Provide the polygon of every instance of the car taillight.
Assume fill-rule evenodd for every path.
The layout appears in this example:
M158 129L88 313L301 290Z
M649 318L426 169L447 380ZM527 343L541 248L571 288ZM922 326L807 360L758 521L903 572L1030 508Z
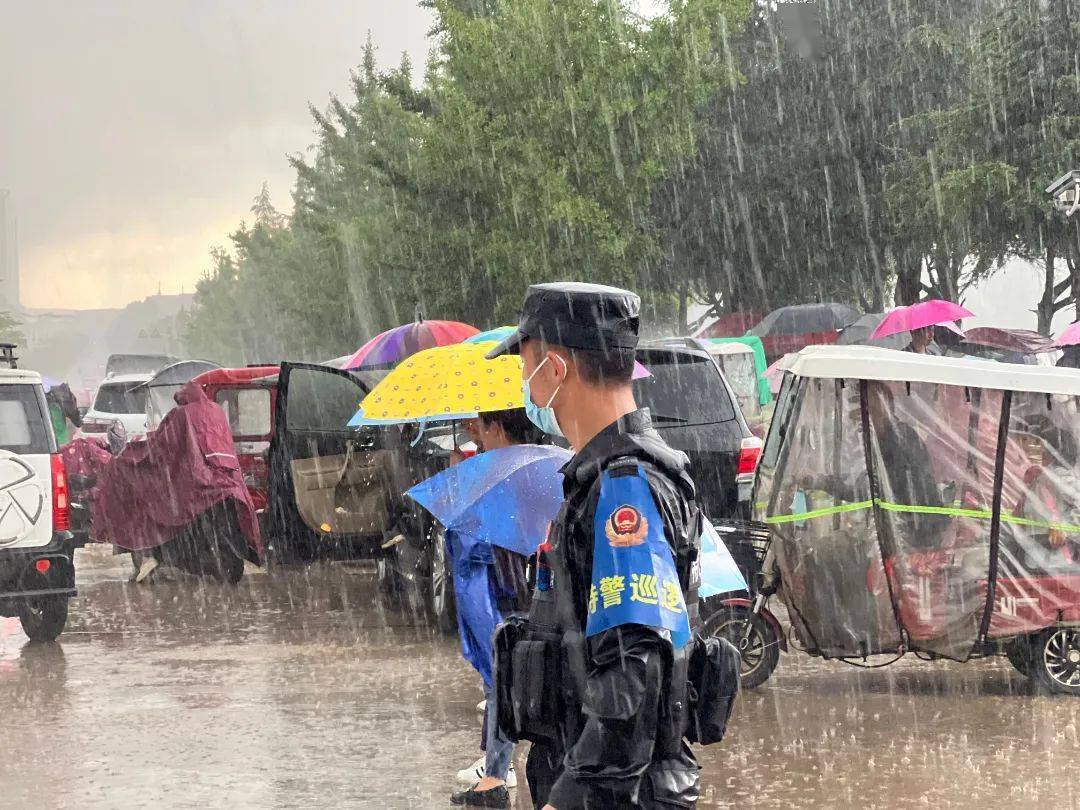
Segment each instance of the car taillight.
M741 442L736 475L736 480L740 483L748 483L753 481L754 475L762 450L762 442L760 438L754 437L746 437Z
M85 419L81 426L81 430L85 433L106 433L111 423L106 421L91 419Z
M238 457L245 484L250 489L264 491L268 489L268 468L266 460L262 455L250 454L240 454Z
M53 500L53 531L64 531L70 529L70 513L69 492L66 473L62 456L54 453L51 457L51 469Z

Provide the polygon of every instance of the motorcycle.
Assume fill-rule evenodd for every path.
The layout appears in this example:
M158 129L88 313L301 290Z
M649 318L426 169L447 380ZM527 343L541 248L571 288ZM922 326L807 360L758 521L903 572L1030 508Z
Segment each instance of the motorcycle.
M63 448L63 456L68 478L70 510L70 522L74 548L80 548L95 541L92 536L92 520L91 513L95 489L102 469L128 444L126 431L121 421L117 420L107 429L105 446L93 439L77 438Z
M769 540L768 530L763 525L740 521L727 521L713 524L748 585L748 591L720 595L702 600L702 636L721 636L736 646L741 656L740 674L743 688L754 688L767 681L778 665L780 653L789 650L780 620L767 608L768 598L775 593L777 585L766 581L763 571Z
M99 541L110 542L132 555L136 583L147 579L162 563L196 575L207 575L234 584L242 577L245 560L259 562L263 550L256 512L244 480L225 411L208 399L202 388L189 382L175 396L177 405L145 439L125 445L99 472L98 481L90 491L94 531L100 534ZM115 449L122 443L118 435Z

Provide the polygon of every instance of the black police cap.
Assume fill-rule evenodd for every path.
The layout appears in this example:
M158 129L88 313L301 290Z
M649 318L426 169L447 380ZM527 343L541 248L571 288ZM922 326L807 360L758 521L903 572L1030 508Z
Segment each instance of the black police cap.
M592 350L633 350L637 347L640 316L640 297L633 292L603 285L573 282L532 284L526 293L518 328L487 354L488 360L504 354L518 354L523 340L539 339L548 344L570 348Z

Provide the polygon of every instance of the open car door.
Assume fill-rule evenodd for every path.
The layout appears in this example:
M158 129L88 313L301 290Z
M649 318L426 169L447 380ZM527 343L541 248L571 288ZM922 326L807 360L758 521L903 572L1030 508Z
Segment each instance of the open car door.
M375 556L400 511L401 493L408 488L407 471L399 470L401 455L385 445L399 436L397 428L358 431L346 425L374 381L366 381L349 372L317 364L287 363L281 364L270 452L270 474L271 550L281 562L307 561L319 558L359 558Z

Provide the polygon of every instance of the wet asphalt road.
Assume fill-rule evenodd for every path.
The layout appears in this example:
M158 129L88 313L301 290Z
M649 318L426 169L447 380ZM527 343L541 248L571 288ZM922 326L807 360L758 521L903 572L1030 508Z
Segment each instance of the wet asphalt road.
M127 560L96 549L77 558L80 597L73 602L68 628L58 645L28 645L15 619L0 621L0 808L444 808L454 772L478 754L478 677L461 661L453 640L438 636L399 612L379 608L370 572L342 565L247 576L237 589L193 580L145 587L126 584ZM787 655L770 684L741 698L726 743L702 750L704 807L1022 807L1080 808L1080 700L1036 696L1005 663L950 664L909 662L869 672ZM527 807L527 790L521 788L517 807Z

